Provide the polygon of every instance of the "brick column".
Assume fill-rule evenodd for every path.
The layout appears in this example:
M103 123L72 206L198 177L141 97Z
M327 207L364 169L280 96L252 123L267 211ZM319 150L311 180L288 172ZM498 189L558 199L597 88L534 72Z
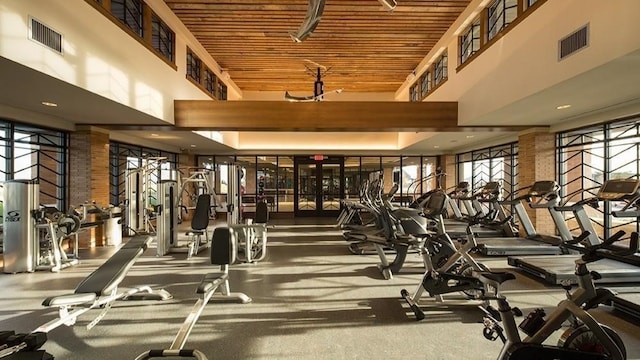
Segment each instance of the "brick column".
M556 180L555 134L543 129L532 129L519 134L518 143L518 157L519 175L518 184L523 187L532 185L535 181L550 180ZM556 234L555 226L547 210L540 209L537 210L526 207L532 222L537 232L543 234Z
M70 162L70 183L69 200L71 206L78 206L88 201L94 202L101 207L109 206L109 134L107 130L98 128L81 126L71 135L70 140L69 158ZM104 245L104 238L101 226L81 233L79 247L84 248Z

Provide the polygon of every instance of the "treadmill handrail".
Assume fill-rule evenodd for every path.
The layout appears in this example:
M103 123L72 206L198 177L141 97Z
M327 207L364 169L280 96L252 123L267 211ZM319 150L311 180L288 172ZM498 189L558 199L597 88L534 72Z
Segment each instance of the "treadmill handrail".
M582 255L582 260L587 263L596 261L605 258L633 264L632 261L626 261L621 259L632 255L638 252L639 242L639 234L636 232L632 232L628 247L618 247L613 244L621 240L625 233L623 230L619 230L618 232L604 240L601 244L589 246L582 246L576 245L579 239L588 237L589 233L586 232L573 241L569 241L562 245L564 247L579 251Z
M589 188L584 189L580 189L566 195L565 197L565 201L557 207L556 206L556 210L559 207L570 206L572 205L565 205L571 202L572 198L579 194L592 190L601 188L601 185L598 186L596 186ZM576 203L584 201L588 199L594 198L598 198L594 196L580 200ZM560 211L564 211L562 210L557 210Z
M563 243L569 245L574 245L580 243L589 237L590 233L589 231L585 231L582 233L577 237L576 237L572 240L570 240ZM612 238L616 236L620 237L625 234L624 233L623 231L619 231L619 232L613 235ZM621 232L623 234L617 234Z
M619 211L611 211L613 212L611 214L615 217L631 217L640 218L640 210L630 211L626 210L623 210Z

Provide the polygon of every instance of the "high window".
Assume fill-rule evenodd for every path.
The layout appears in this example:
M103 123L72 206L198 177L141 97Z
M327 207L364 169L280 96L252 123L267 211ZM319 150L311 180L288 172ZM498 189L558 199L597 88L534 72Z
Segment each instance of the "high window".
M218 86L218 90L217 94L218 100L227 100L227 87L223 82L219 81L217 82Z
M111 13L124 24L140 37L143 37L143 4L141 0L111 0Z
M488 8L488 41L495 37L498 33L508 26L517 16L517 6L518 0L495 0Z
M200 59L189 49L187 49L187 76L199 83L201 82L201 68L202 64Z
M173 31L160 19L157 15L153 14L152 19L152 46L156 50L170 61L173 62L174 60L174 41L175 36Z
M216 94L216 77L214 73L210 70L208 69L209 68L205 69L205 87L207 91L211 94L215 96Z
M129 34L135 39L149 49L154 49L153 53L162 59L175 69L175 34L167 24L142 0L85 0L91 5Z
M460 64L464 63L470 57L480 49L480 19L476 19L469 27L460 37Z
M446 51L437 59L434 65L434 85L438 85L442 83L446 79L448 75L448 57Z
M424 98L431 89L432 85L431 84L431 72L427 71L421 76L420 81L421 93L421 97Z
M479 54L494 43L498 39L497 35L500 34L504 35L534 11L548 0L492 0L489 5L484 8L479 16L459 35L458 42L458 66L455 71L460 71L465 65L475 58L474 54ZM446 63L442 64L438 64L439 61L446 60L446 54L444 59L440 57L424 71L430 71L432 75L432 85L426 93L421 92L421 97L413 101L420 101L434 91L443 80L447 78ZM421 75L415 83L421 83Z
M419 83L415 83L409 90L409 93L410 101L414 102L419 101L420 101L420 85Z

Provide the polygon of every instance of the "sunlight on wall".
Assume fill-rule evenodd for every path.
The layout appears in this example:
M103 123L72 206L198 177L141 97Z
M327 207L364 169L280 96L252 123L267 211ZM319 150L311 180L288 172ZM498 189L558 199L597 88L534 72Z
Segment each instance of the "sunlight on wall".
M3 41L0 45L0 55L11 60L40 71L64 81L75 83L77 79L77 75L75 70L65 58L75 54L75 46L64 39L63 55L59 54L37 42L29 40L29 28L28 23L29 19L4 7L0 8L0 37Z
M131 100L129 94L129 81L124 72L116 68L99 58L87 54L86 68L87 70L86 85L86 89L103 96L126 105L131 106Z
M138 110L159 118L164 118L163 100L163 96L158 90L140 82L135 82L135 102L134 107Z

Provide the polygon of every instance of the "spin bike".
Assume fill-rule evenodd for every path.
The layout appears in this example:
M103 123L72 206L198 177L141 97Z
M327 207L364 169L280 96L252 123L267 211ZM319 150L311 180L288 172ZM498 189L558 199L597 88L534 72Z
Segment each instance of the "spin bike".
M498 295L489 299L497 301L499 314L502 320L502 327L493 315L492 309L487 309L484 319L483 337L493 341L500 337L504 345L498 357L499 360L526 360L530 359L543 360L557 359L570 360L589 360L604 359L621 360L626 359L626 349L620 337L613 329L596 321L587 311L603 303L607 303L613 294L609 289L596 289L594 282L600 275L587 269L587 264L606 257L607 253L618 256L625 256L635 253L638 249L638 232L632 232L629 249L614 249L611 245L622 238L624 232L620 231L600 244L582 248L583 255L575 261L576 265L575 272L578 279L578 288L571 293L571 285L563 286L567 293L567 299L562 300L546 319L543 309L536 309L527 316L519 326L516 326L514 315L522 314L519 309L511 307L504 296ZM489 272L479 273L479 279L487 285L498 289L502 283L516 278L512 273L497 274ZM571 324L561 336L556 346L542 344L567 321ZM566 242L570 245L576 245L582 237ZM521 339L518 328L526 334L527 338Z
M494 290L491 288L487 288L473 273L489 270L486 266L476 261L470 254L478 245L470 227L479 221L480 216L475 216L471 219L466 231L468 240L458 249L444 229L443 224L442 210L446 204L446 195L441 190L432 194L425 207L424 214L427 218L435 221L438 233L428 237L421 248L421 252L425 261L426 269L421 282L412 296L406 289L401 289L401 296L408 304L418 320L423 320L426 316L418 304L425 290L439 303L445 303L444 294L462 292L465 296L462 303L469 304L468 300L480 300L482 305L488 306L488 302L483 298L486 291Z

